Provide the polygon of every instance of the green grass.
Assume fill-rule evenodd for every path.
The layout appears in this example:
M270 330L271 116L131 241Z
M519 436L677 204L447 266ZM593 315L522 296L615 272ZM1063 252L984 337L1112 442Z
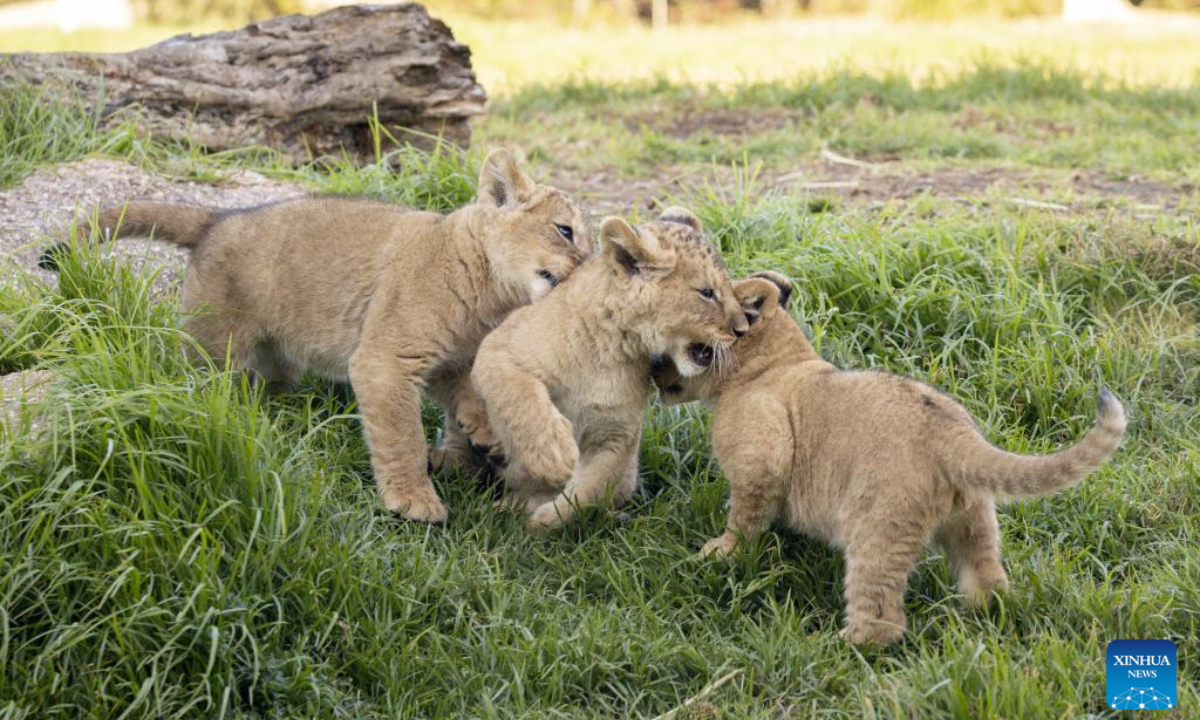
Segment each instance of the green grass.
M101 119L87 107L103 104L96 98L84 98L73 95L69 91L47 90L20 83L0 85L0 171L0 189L21 179L38 165L66 161L90 154L101 154L128 157L136 153L141 140L131 123L121 123L117 117L111 126L102 128Z
M719 717L1068 718L1118 716L1104 708L1104 643L1114 638L1169 637L1179 645L1181 709L1174 717L1188 717L1200 700L1200 232L1193 215L1164 213L1148 221L1123 211L1056 215L968 198L919 197L879 205L788 194L766 185L750 151L718 181L688 183L672 201L699 213L736 274L776 267L799 281L793 309L823 353L846 367L880 367L926 379L962 399L991 439L1012 451L1045 452L1077 437L1091 424L1096 391L1106 384L1123 400L1131 417L1130 436L1114 461L1082 485L1051 498L1008 505L1000 514L1012 591L992 611L973 613L955 599L944 561L932 551L913 574L908 595L910 634L898 647L859 653L836 636L841 621L841 557L821 544L779 531L728 563L700 562L693 556L723 524L726 486L708 448L706 410L650 408L642 450L642 489L623 524L597 512L557 537L529 538L517 518L492 511L489 492L469 477L441 476L434 480L452 512L446 527L410 525L378 511L355 405L342 389L309 379L300 392L276 399L260 397L239 374L191 366L172 302L153 303L150 279L88 252L66 260L58 288L19 275L0 288L0 370L51 368L62 380L16 427L0 431L0 718L656 717L733 669L743 672L708 698ZM256 168L323 191L368 194L440 210L466 201L487 139L529 143L543 171L565 162L562 148L534 137L552 128L587 128L613 142L577 157L578 168L608 164L631 152L617 135L624 116L715 107L796 109L859 143L882 143L890 130L941 122L966 107L1025 109L1076 124L1084 166L1156 174L1182 184L1192 171L1161 158L1179 152L1190 163L1195 153L1196 92L1093 85L1084 78L1023 69L999 78L981 73L928 90L888 76L844 75L723 90L664 82L647 86L579 82L501 99L470 153L400 151L395 171L330 159L288 169L268 152L213 155L181 145L152 144L127 129L98 129L68 108L25 107L6 116L1 164L10 183L36 165L88 154L113 154L176 175L203 179L234 165ZM1098 134L1106 122L1155 124L1144 140L1167 155L1120 150L1113 162ZM978 132L1000 158L1038 167L1037 141ZM913 133L899 151L908 162L945 163L942 132ZM662 159L711 169L706 152Z
M616 83L577 79L549 86L533 85L495 102L485 132L489 137L518 139L553 166L617 167L634 176L667 166L683 173L714 161L721 164L748 159L776 171L814 160L821 148L893 167L954 161L1014 168L1085 169L1120 178L1137 173L1196 181L1200 158L1200 85L1179 88L1135 87L1099 76L1033 63L1002 64L985 60L955 73L916 82L899 73L872 75L849 69L824 70L793 79L725 86L678 83L664 78ZM586 141L598 150L578 158L578 147ZM717 124L717 130L705 126L704 119Z

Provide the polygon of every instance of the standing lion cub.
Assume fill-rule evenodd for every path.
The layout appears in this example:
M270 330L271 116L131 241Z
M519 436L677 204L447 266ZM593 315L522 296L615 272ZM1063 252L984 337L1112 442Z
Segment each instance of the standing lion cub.
M671 357L684 374L696 374L721 361L726 348L749 328L746 318L735 299L725 265L700 229L700 221L687 210L672 208L657 220L632 227L620 218L607 218L600 230L600 251L541 302L516 311L482 342L471 376L509 464L502 472L510 498L530 512L529 527L533 532L555 528L572 520L578 508L601 503L622 504L635 491L641 425L650 390L650 359L662 355Z
M421 389L445 406L447 420L445 453L461 459L468 450L465 433L454 421L486 430L480 404L470 391L469 372L479 342L513 310L549 292L592 252L592 237L579 208L564 192L534 183L506 150L495 150L483 163L477 201L445 216L367 200L326 197L300 199L232 213L173 203L136 202L101 213L99 226L132 235L149 234L192 249L181 293L187 328L215 359L231 355L233 364L268 382L291 381L307 370L333 380L350 380L360 406L377 485L385 508L417 521L443 521L447 513L427 475L427 450L421 422Z
M986 602L993 591L1006 589L1008 580L1001 565L995 496L1014 498L1054 492L1082 479L1106 460L1121 443L1126 423L1123 407L1107 390L1099 394L1098 423L1077 445L1047 456L1025 456L1002 451L987 442L962 406L918 381L877 372L843 372L820 358L785 308L791 284L779 273L764 273L737 283L735 289L751 323L750 332L734 346L734 371L724 376L683 377L667 364L656 367L655 380L668 404L701 398L713 402L712 445L733 489L726 533L704 545L702 554L724 554L761 534L774 519L781 518L793 529L819 537L845 550L846 637L851 643L888 644L901 638L906 624L903 606L907 577L930 538L943 547L961 592L973 603Z

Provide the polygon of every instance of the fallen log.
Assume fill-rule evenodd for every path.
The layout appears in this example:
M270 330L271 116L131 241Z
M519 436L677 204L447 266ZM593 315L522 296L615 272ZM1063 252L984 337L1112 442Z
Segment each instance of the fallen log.
M455 40L449 28L416 3L393 5L340 7L314 16L290 15L255 23L241 29L201 36L181 35L143 49L121 54L52 53L0 55L0 81L16 79L33 84L58 84L90 103L102 97L102 114L109 118L121 108L137 107L139 122L155 136L191 141L214 151L256 145L276 148L295 160L344 151L367 155L373 150L369 118L375 116L386 129L403 128L465 144L470 136L469 118L482 113L487 97L471 69L469 48ZM421 144L419 135L398 134L398 138Z

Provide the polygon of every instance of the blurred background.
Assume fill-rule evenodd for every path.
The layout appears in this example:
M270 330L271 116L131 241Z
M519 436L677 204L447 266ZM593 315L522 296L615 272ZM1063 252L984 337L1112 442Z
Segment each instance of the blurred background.
M450 24L458 38L472 47L479 79L492 94L569 79L617 80L655 78L700 83L740 83L778 79L830 67L903 74L918 81L986 60L1004 63L1027 62L1071 68L1135 84L1190 85L1200 76L1200 0L1024 0L430 0L425 6ZM184 32L210 32L285 13L318 12L341 3L324 0L0 0L0 51L125 51Z

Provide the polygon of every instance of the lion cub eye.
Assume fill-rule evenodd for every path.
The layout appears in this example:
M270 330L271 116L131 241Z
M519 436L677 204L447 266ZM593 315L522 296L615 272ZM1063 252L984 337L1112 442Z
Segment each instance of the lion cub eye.
M569 226L556 224L555 227L559 234L568 242L574 244L574 236L573 229Z
M715 299L715 291L711 288L701 288L696 291L705 299L710 301Z

